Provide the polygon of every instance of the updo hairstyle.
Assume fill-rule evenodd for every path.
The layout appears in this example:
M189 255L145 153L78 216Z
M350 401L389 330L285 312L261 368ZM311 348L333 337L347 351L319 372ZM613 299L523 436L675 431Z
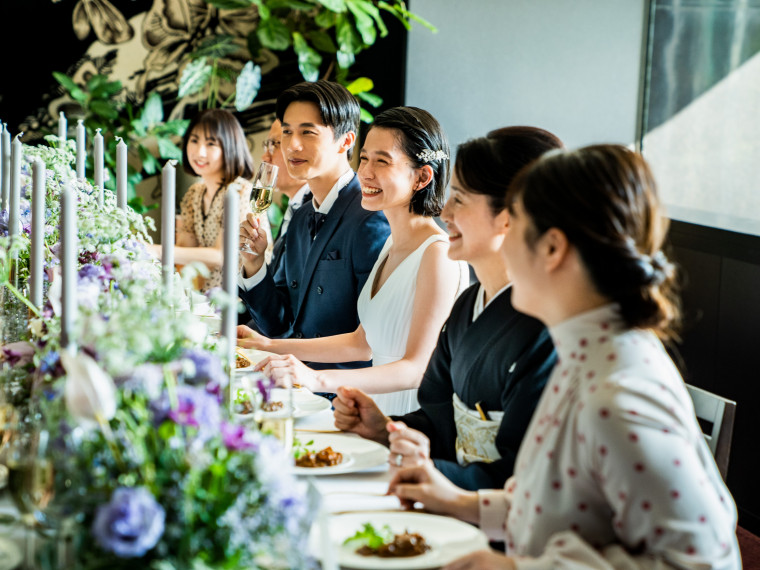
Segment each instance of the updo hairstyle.
M496 215L507 207L507 191L516 174L525 166L550 150L563 148L563 143L559 138L550 132L539 128L526 126L512 126L493 130L485 136L467 141L458 146L454 170L459 181L467 192L486 196L492 214Z
M380 128L396 131L400 148L416 169L428 165L433 169L433 178L426 186L413 193L409 206L409 211L417 215L428 217L438 216L443 207L450 171L450 147L446 136L439 122L427 111L414 107L395 107L380 113L374 120L369 129Z
M680 317L680 305L676 282L676 269L661 250L668 228L668 219L661 213L654 179L646 161L638 154L620 145L595 145L568 152L550 154L523 170L516 178L510 190L510 204L521 197L524 210L531 221L525 239L530 247L550 228L560 229L578 252L598 293L619 304L622 317L630 328L651 328L663 339L674 338Z

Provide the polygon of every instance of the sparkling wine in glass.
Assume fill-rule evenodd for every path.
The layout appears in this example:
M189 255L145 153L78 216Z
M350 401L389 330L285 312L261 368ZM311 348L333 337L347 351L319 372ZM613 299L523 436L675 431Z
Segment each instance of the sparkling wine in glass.
M273 199L275 185L278 171L278 167L269 163L262 162L253 180L253 186L251 194L251 209L257 217L264 212L271 206ZM253 254L257 253L251 248L249 243L246 242L240 249L240 251Z

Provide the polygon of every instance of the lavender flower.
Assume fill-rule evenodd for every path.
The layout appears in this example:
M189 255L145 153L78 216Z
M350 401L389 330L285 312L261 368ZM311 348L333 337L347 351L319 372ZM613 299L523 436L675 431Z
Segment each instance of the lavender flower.
M164 532L165 511L148 490L142 487L136 488L120 487L113 494L109 503L98 507L93 524L92 532L98 543L103 549L123 558L141 557L156 545Z
M185 380L188 384L196 386L205 382L207 392L218 395L221 391L228 383L228 378L223 369L220 359L215 355L205 350L198 348L194 348L185 351L183 355L183 359L192 363L193 371L185 375Z
M32 362L35 349L33 345L25 341L20 341L5 345L0 350L0 360L4 360L11 366L23 366Z
M219 432L221 421L221 414L219 404L215 398L203 390L195 387L180 385L177 389L178 409L172 409L169 402L168 394L164 394L154 405L154 420L159 425L168 418L179 425L193 427L198 430L195 442L201 443L210 439Z
M222 438L227 449L236 451L245 450L256 450L260 445L255 433L248 430L244 427L239 425L222 422L221 427Z

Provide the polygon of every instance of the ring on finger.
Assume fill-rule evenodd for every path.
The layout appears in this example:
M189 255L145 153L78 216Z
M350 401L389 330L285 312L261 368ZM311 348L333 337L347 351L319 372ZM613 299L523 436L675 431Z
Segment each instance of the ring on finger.
M401 453L397 453L395 457L395 464L397 467L401 467L403 463L403 459L404 457Z

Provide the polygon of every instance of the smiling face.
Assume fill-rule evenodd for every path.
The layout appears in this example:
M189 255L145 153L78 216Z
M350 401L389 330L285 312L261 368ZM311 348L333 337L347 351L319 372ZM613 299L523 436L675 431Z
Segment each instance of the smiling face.
M502 244L508 218L508 214L504 211L494 214L490 206L487 196L467 191L462 185L454 172L450 187L450 195L441 213L441 219L446 225L449 236L449 258L456 260L462 260L474 265L480 260L499 253Z
M373 211L386 210L398 208L408 211L410 201L415 190L423 185L420 181L420 172L412 166L411 161L401 149L398 138L400 134L392 129L374 128L369 131L360 155L360 165L357 173L362 186L362 208Z
M323 177L339 177L348 165L344 137L335 138L333 129L324 124L317 106L312 102L295 101L288 106L283 116L281 149L284 156L289 174L297 180L306 181Z
M209 135L200 127L195 127L191 133L187 143L186 151L191 167L196 174L204 179L207 183L211 182L218 183L222 180L223 175L224 159L223 150L221 145L217 138Z

